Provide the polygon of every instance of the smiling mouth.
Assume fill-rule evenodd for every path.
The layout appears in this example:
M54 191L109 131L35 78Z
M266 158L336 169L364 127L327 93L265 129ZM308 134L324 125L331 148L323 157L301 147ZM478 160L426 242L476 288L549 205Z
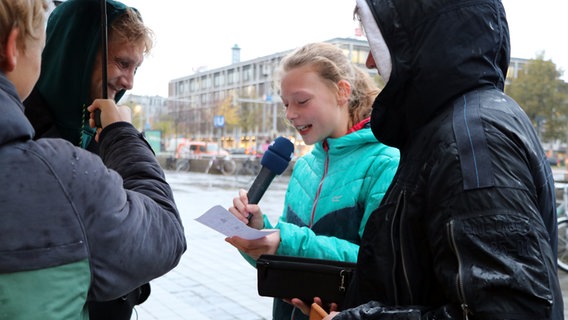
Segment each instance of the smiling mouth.
M305 131L312 127L312 125L305 125L301 126L296 126L296 130L301 133L304 131Z

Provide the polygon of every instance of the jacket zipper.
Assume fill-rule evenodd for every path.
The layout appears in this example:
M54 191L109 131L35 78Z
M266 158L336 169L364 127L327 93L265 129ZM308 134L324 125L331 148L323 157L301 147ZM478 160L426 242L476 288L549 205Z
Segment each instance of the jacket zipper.
M399 239L401 267L402 267L404 279L410 299L410 303L413 304L414 299L413 298L412 289L408 275L408 270L406 266L403 242L402 239ZM402 209L400 212L400 217L399 221L403 221L404 221L404 217L406 205L406 190L403 190L399 199L399 203L397 203L397 212L400 203L402 205ZM402 222L399 222L399 238L403 238L404 234L401 229L402 227Z
M456 276L456 282L457 288L458 298L461 302L461 308L463 312L463 319L468 320L468 315L470 311L469 307L466 301L464 289L463 284L462 264L457 244L455 240L454 233L454 221L450 221L448 225L448 234L450 241L451 246L456 254L458 265L458 272Z
M395 223L397 219L395 218L398 214L401 203L404 196L404 190L398 196L398 197L394 212L391 222L391 231L390 229L391 237L391 249L394 255L396 252L396 242L393 236L395 234L394 230L396 229ZM398 290L396 278L396 264L397 258L396 260L396 256L393 260L392 270L392 274L391 278L393 282L394 294L396 305L400 304L399 303L398 298Z
M310 230L314 222L316 208L324 181L328 171L329 161L329 154L328 152L329 148L327 145L327 141L326 139L323 143L324 150L326 154L324 165L324 172L320 181L318 187L312 208L310 222L309 225Z

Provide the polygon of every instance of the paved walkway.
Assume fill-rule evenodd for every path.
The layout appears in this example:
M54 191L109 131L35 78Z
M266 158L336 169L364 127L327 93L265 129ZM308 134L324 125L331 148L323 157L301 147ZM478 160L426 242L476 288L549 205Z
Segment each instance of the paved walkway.
M132 319L147 320L153 319L168 320L188 319L193 320L222 320L243 319L252 320L271 319L272 298L258 296L256 285L256 270L243 259L236 249L224 241L225 236L193 220L215 205L221 205L228 209L239 188L247 189L251 179L238 181L233 177L229 177L191 173L168 173L167 178L173 188L178 208L182 217L188 243L188 249L175 269L150 283L152 291L148 300L141 305L136 307ZM262 208L274 222L280 214L287 181L285 177L277 177L260 202Z

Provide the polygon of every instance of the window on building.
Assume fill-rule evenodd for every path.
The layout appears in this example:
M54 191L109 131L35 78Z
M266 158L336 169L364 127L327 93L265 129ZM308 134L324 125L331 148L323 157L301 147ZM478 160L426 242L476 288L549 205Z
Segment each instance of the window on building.
M213 75L213 79L214 87L219 87L223 85L224 85L224 77L222 73L218 72Z
M244 66L242 70L243 80L244 81L251 81L253 78L253 71L250 65L246 66Z
M212 86L212 81L211 76L204 76L202 79L202 85L203 85L202 89L210 89Z
M258 86L258 91L260 95L264 100L265 98L268 93L265 88L265 84L264 83L260 83Z
M183 92L181 93L185 94L189 93L189 80L184 80L183 83Z
M234 74L234 69L231 69L227 71L227 83L230 85L234 83L234 78L233 80Z

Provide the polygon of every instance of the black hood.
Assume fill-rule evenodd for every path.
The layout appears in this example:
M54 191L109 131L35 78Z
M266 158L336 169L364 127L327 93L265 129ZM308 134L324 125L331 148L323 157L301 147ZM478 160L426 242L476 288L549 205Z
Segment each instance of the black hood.
M392 70L389 81L374 103L371 123L374 134L380 141L388 145L401 148L416 134L419 129L441 111L450 107L449 102L468 91L483 87L495 87L503 90L510 57L510 46L508 26L501 0L366 0L388 47L392 58Z
M42 64L40 76L35 88L41 95L54 117L55 124L62 137L76 145L82 140L85 148L96 131L83 121L86 114L85 108L93 102L89 95L91 86L91 76L98 51L101 45L101 19L100 0L68 0L57 7L49 17L46 30L46 44L42 54ZM118 1L110 0L105 0L107 5L107 22L109 27L115 19L126 12L127 6ZM126 90L122 90L115 95L115 101L119 101Z

